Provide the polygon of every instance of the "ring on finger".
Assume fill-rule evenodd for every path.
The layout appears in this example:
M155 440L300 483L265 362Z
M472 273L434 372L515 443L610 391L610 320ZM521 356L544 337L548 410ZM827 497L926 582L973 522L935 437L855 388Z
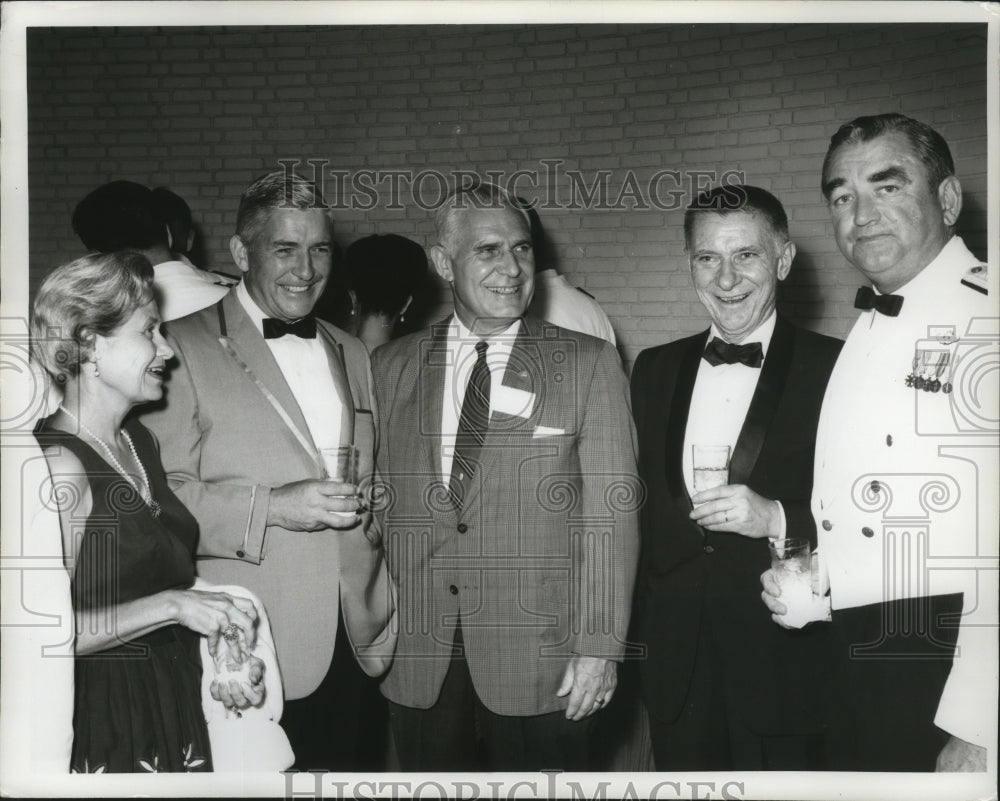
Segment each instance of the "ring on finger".
M223 638L226 640L231 642L237 640L238 636L238 628L235 624L231 623L223 630Z

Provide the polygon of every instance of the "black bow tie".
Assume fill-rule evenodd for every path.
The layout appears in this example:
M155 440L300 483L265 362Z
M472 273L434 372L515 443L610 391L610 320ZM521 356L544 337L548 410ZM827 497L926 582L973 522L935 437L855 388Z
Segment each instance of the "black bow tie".
M869 310L874 309L880 313L890 317L898 316L904 300L903 296L888 294L876 294L871 287L860 287L857 292L854 304L855 308L863 310Z
M306 317L289 323L276 318L263 318L263 335L265 339L279 338L285 334L289 334L306 339L314 339L316 335L316 322L314 317Z
M714 337L707 346L702 357L713 366L721 364L733 364L738 362L750 367L760 368L763 362L763 350L760 342L755 342L744 344L733 344L725 342L718 337Z

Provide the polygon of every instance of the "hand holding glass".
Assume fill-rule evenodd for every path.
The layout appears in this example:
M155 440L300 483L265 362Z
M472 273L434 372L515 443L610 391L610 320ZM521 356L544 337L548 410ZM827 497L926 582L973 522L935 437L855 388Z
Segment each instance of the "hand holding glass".
M769 542L772 569L775 580L780 590L780 602L788 609L782 618L788 625L798 628L806 623L816 619L811 564L811 548L808 540L792 538L783 540Z
M358 465L359 453L357 448L353 446L341 446L330 448L321 448L320 452L327 480L350 485L356 487L358 483ZM339 516L346 518L354 518L355 512L333 512Z

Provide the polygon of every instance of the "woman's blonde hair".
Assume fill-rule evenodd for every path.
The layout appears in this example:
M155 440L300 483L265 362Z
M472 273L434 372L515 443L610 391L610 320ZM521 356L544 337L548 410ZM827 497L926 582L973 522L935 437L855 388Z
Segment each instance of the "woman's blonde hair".
M54 381L62 385L68 377L79 375L81 363L90 359L95 335L108 336L126 322L136 309L154 299L152 265L143 255L129 251L107 254L91 254L55 268L44 280L34 301L31 325L31 351L34 358Z

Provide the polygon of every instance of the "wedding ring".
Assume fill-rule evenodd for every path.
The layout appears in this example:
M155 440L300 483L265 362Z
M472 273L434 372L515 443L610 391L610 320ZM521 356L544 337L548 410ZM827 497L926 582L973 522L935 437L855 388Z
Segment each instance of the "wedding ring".
M234 624L230 623L226 628L223 633L223 638L228 641L232 642L238 639L238 627Z

